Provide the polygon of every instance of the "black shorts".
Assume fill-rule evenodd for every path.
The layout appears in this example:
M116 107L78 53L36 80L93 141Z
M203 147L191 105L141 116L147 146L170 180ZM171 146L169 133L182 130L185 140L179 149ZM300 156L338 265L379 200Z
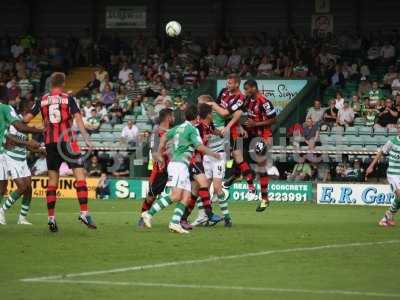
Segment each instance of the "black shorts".
M168 173L166 169L162 172L159 172L154 178L152 182L150 183L149 190L148 194L153 197L156 197L162 193L167 183L168 179Z
M194 177L198 175L203 174L205 173L203 164L200 162L195 162L197 163L190 164L189 169L190 180L193 181L195 181L195 179Z
M45 144L46 152L46 157L47 169L58 172L62 163L62 162L66 162L71 169L79 168L83 168L84 164L83 158L81 153L73 152L70 145L65 142L61 142L60 144L55 143ZM59 144L59 148L57 147Z

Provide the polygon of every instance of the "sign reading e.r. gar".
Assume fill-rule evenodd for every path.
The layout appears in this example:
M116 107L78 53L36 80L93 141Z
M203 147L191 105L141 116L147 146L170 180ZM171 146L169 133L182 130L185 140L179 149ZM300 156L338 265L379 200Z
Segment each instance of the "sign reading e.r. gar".
M279 114L286 106L307 84L307 80L279 80L257 79L256 81L258 85L259 90L265 95L267 99L271 101ZM216 85L217 89L216 93L218 95L222 88L226 87L226 80L218 80ZM240 89L243 91L244 80L241 81Z
M395 197L389 185L381 184L356 184L336 183L328 184L330 183L317 184L317 204L322 204L354 205L375 206L387 206L391 204Z

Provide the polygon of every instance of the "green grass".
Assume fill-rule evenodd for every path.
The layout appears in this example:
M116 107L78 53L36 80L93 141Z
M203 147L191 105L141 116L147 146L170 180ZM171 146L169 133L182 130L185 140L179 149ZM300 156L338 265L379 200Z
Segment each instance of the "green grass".
M141 283L224 286L228 289L195 288L123 285L40 282L21 282L20 279L25 278L121 268L174 261L203 259L212 256L223 256L264 251L339 244L400 240L400 228L379 228L376 224L385 208L274 204L267 213L255 213L255 204L243 203L230 204L235 227L227 229L220 225L214 228L198 228L189 235L182 236L168 232L167 223L171 215L170 209L156 216L153 230L140 230L136 228L139 204L134 201L92 201L90 205L99 229L92 232L77 222L77 201L66 200L57 202L57 218L60 228L60 233L51 234L47 231L45 206L42 200L34 200L30 220L35 224L31 228L14 225L17 213L15 208L7 213L8 225L0 228L1 245L0 268L0 299L214 299L383 299L383 296L324 294L324 291L335 290L393 294L400 296L399 278L400 272L400 243L369 245L272 254L141 270L70 278L75 281L102 281L120 283ZM283 291L257 290L233 290L228 287L279 288ZM284 291L288 289L301 289L321 291L321 294Z

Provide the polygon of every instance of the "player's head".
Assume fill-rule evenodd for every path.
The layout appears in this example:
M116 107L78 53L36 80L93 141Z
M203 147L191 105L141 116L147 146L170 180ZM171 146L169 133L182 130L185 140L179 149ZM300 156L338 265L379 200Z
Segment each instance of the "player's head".
M200 95L197 99L199 104L211 102L213 102L213 100L212 96L208 95Z
M212 108L211 106L204 103L199 105L199 116L201 120L213 121L212 120Z
M234 92L239 89L240 83L240 78L238 74L233 73L228 75L226 85L227 89L231 92Z
M63 88L65 85L65 79L66 77L64 73L60 72L54 72L51 76L51 87L54 88Z
M25 99L23 99L19 104L19 110L20 114L24 115L31 112L33 105L33 101Z
M159 113L159 120L160 124L168 125L170 127L174 124L175 120L174 117L173 110L169 108L164 108L166 109L162 109Z
M191 104L189 105L188 105L185 111L185 118L186 120L191 122L196 120L198 115L198 110L197 106Z
M244 84L244 89L247 96L251 96L257 93L258 91L258 85L256 81L252 79L248 79Z

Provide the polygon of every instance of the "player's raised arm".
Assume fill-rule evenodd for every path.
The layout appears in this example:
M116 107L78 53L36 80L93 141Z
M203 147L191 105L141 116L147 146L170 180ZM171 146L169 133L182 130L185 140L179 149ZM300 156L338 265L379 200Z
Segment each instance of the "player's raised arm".
M40 143L33 139L25 141L20 139L19 140L17 136L10 134L8 134L6 144L9 145L9 144L26 147L27 148L31 151L36 152L38 152L40 148Z
M71 96L68 98L70 111L73 116L74 120L76 123L79 129L81 134L84 139L87 146L87 147L91 148L92 144L90 140L90 136L86 130L83 119L78 106L76 103L75 99Z

